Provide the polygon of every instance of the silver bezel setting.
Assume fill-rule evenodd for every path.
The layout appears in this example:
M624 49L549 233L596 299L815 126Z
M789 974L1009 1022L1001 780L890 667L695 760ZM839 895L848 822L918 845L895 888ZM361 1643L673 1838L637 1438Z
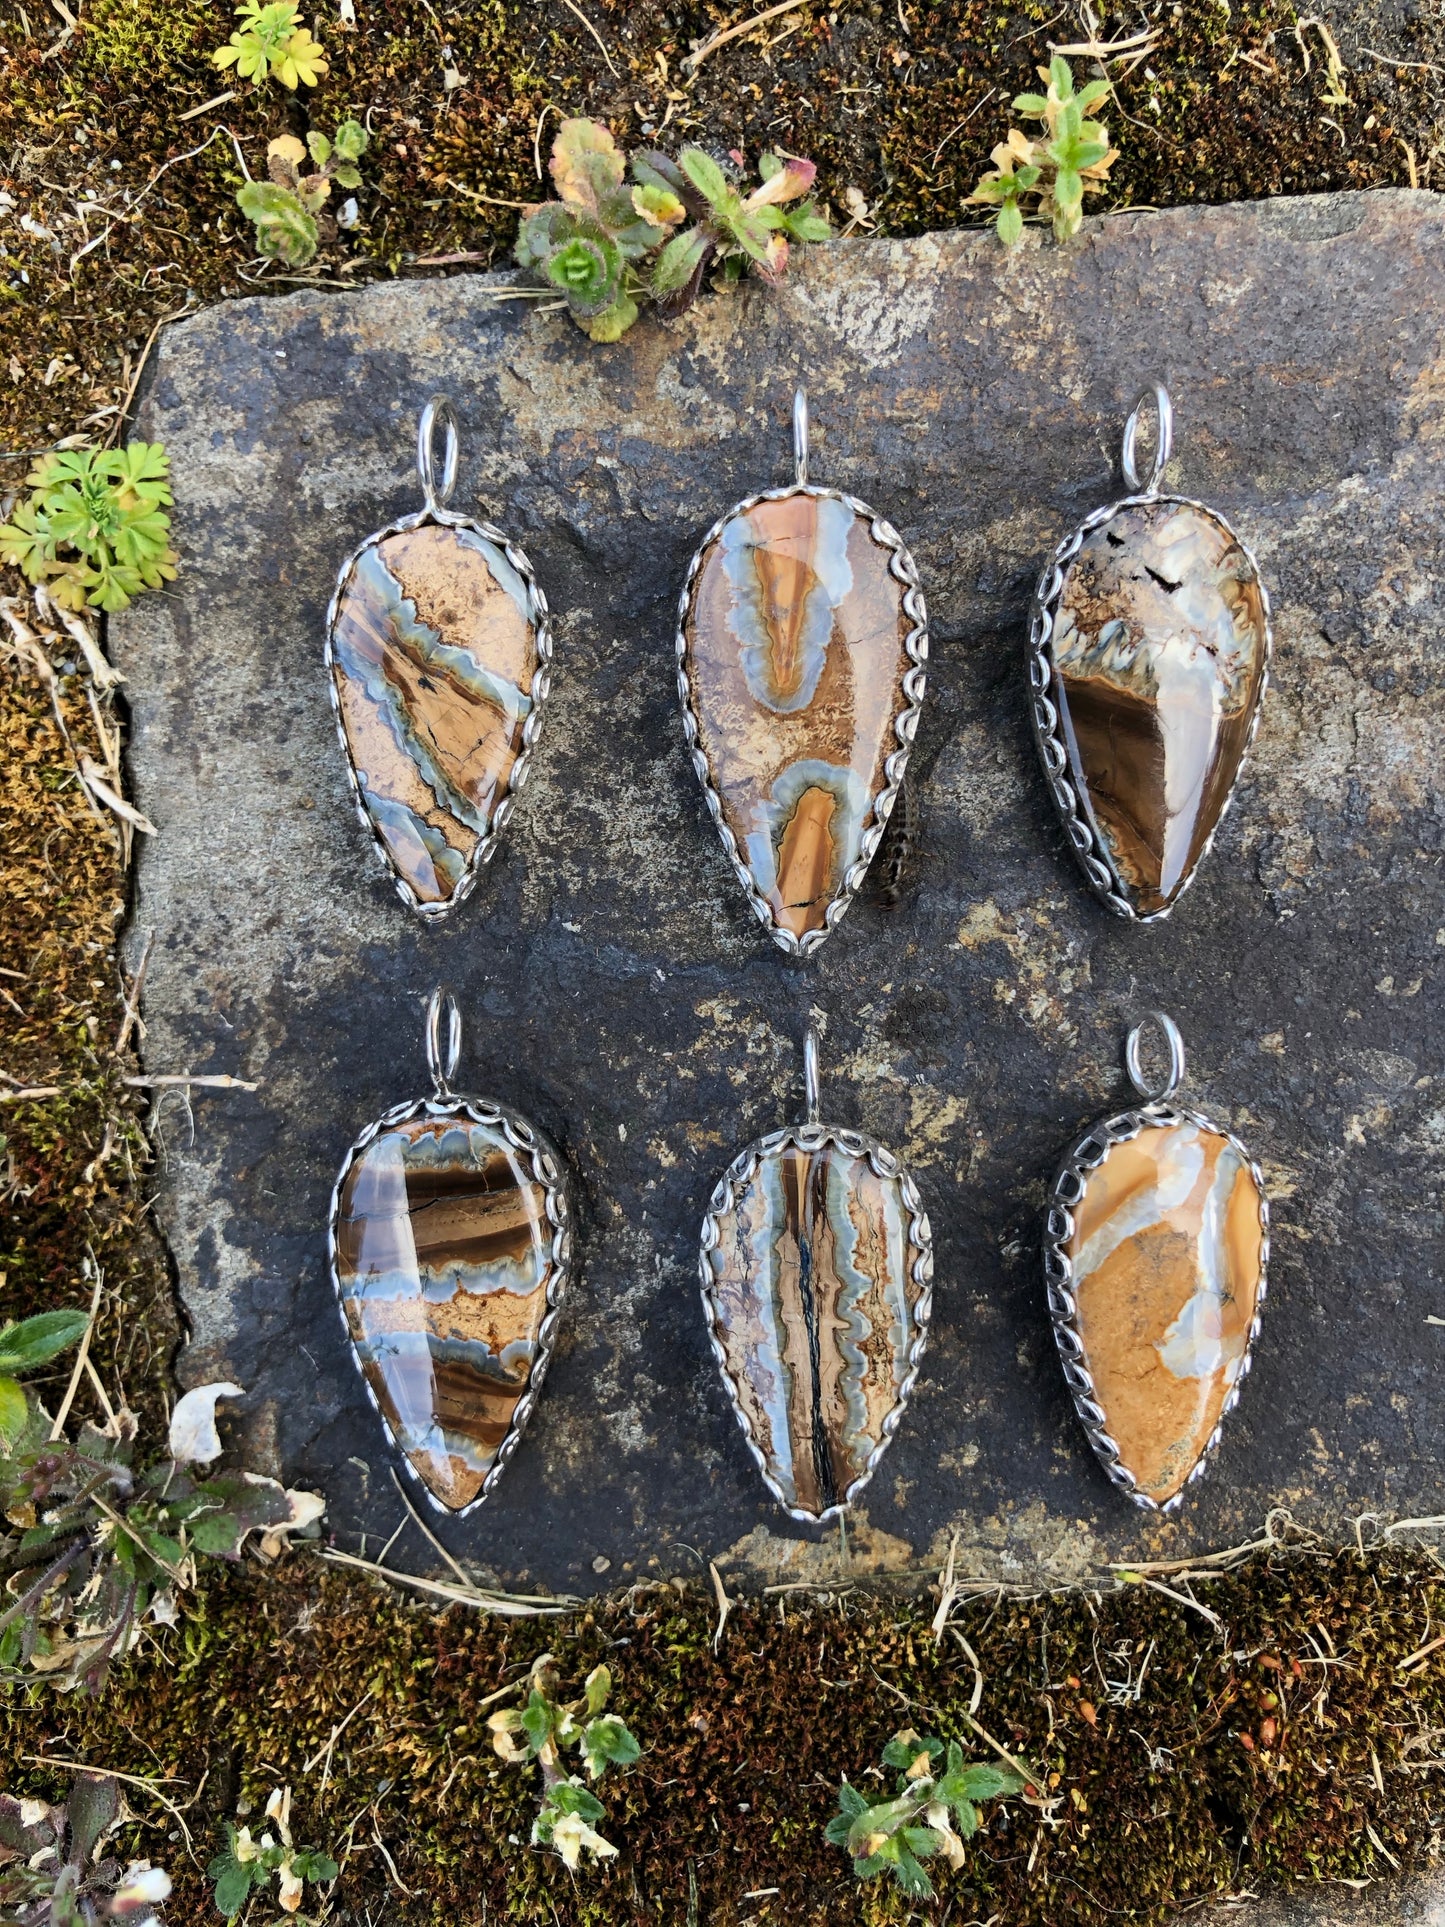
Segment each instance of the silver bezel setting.
M448 1519L462 1519L477 1510L495 1489L515 1453L538 1400L551 1359L572 1269L572 1216L564 1167L555 1147L542 1131L508 1107L464 1093L420 1097L393 1107L367 1127L350 1147L333 1186L328 1219L328 1264L347 1345L371 1405L381 1419L383 1435L434 1510ZM530 1164L532 1176L545 1190L547 1218L552 1228L550 1275L546 1292L546 1310L538 1332L537 1347L528 1381L477 1497L462 1508L451 1508L433 1494L394 1435L358 1355L348 1321L339 1270L337 1237L343 1186L356 1160L384 1131L419 1118L434 1119L463 1118L501 1131L508 1145Z
M493 524L431 505L371 533L347 558L339 570L327 613L324 657L331 705L355 810L403 902L427 923L439 923L470 896L485 865L492 859L513 810L517 793L526 785L532 751L541 735L544 711L551 689L553 646L549 606L526 554ZM534 635L537 659L530 690L532 706L523 724L521 747L496 803L487 834L479 840L452 895L443 903L423 903L398 871L367 810L342 719L332 638L340 606L354 568L364 554L390 537L430 524L469 530L499 547L526 587L528 618Z
M699 1281L710 1345L747 1446L767 1488L790 1518L802 1524L820 1524L841 1515L869 1483L902 1421L925 1353L932 1308L933 1244L930 1223L914 1178L899 1158L865 1133L818 1122L791 1125L754 1141L735 1157L713 1191L703 1223L699 1261ZM864 1472L849 1485L842 1500L819 1515L790 1503L768 1469L765 1454L753 1432L717 1329L718 1309L710 1256L720 1240L720 1218L734 1209L739 1194L751 1183L763 1159L793 1148L810 1152L833 1147L853 1158L865 1158L877 1177L897 1180L904 1205L909 1215L910 1276L922 1288L913 1314L918 1328L907 1354L907 1369L894 1406L883 1422L883 1437L870 1455Z
M1043 1268L1051 1323L1064 1374L1079 1420L1110 1481L1143 1510L1168 1514L1181 1505L1188 1488L1204 1474L1250 1370L1266 1297L1269 1250L1269 1210L1261 1170L1240 1140L1227 1127L1206 1114L1156 1100L1098 1121L1073 1144L1055 1176L1045 1217ZM1099 1168L1115 1146L1139 1136L1144 1129L1187 1122L1226 1138L1249 1171L1258 1195L1261 1235L1260 1278L1253 1317L1238 1374L1227 1395L1218 1420L1179 1493L1162 1504L1140 1490L1134 1473L1123 1464L1118 1446L1108 1432L1106 1414L1100 1405L1082 1337L1077 1328L1072 1266L1065 1248L1074 1231L1073 1213L1084 1194L1088 1175Z
M752 909L778 946L789 955L806 956L816 951L839 922L861 887L895 803L916 733L925 691L929 642L926 606L915 563L897 531L867 503L842 491L798 482L745 497L714 522L692 555L680 595L676 630L677 684L688 750L715 826ZM722 811L722 801L712 781L711 766L699 743L699 723L692 704L686 629L692 606L694 586L706 554L729 521L761 504L800 495L841 502L868 525L873 542L890 554L889 573L905 586L901 606L911 625L903 644L909 662L898 683L905 701L893 724L898 745L884 760L884 785L870 800L871 817L863 829L860 853L827 906L824 926L798 937L779 925L766 898L759 891Z
M1032 727L1051 794L1071 846L1092 891L1115 914L1141 925L1165 920L1186 893L1208 857L1218 831L1227 816L1256 735L1269 682L1273 642L1270 597L1255 556L1224 515L1191 497L1144 489L1094 511L1060 543L1038 579L1031 605L1027 658ZM1074 782L1062 733L1051 648L1057 610L1068 569L1076 559L1086 538L1125 510L1167 503L1200 511L1222 527L1242 551L1258 582L1264 621L1264 653L1260 686L1243 751L1228 795L1205 844L1170 905L1145 914L1135 908L1095 816L1085 785Z

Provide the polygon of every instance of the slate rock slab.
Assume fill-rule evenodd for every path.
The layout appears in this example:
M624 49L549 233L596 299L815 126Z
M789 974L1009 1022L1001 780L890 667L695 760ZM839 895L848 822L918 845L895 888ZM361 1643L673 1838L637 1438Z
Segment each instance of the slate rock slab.
M454 985L468 1017L462 1084L522 1109L562 1145L580 1198L582 1271L538 1415L496 1498L446 1536L500 1583L588 1590L714 1558L780 1578L935 1565L956 1531L965 1570L1066 1581L1108 1561L1244 1541L1275 1505L1328 1532L1366 1511L1394 1518L1441 1514L1441 1291L1445 789L1445 205L1428 193L1382 192L1095 221L1074 247L961 233L811 249L781 293L751 287L601 349L484 276L236 302L172 329L159 345L138 429L172 450L181 578L112 626L134 713L135 796L161 833L142 848L130 948L156 930L145 1004L149 1067L244 1075L259 1088L164 1101L159 1209L191 1326L182 1381L233 1378L250 1391L233 1424L250 1462L326 1491L340 1545L377 1547L402 1517L388 1451L345 1346L325 1267L324 1223L335 1168L360 1128L424 1084L422 1005L435 982ZM673 683L675 595L699 535L735 499L790 477L789 401L799 379L813 401L813 473L887 513L918 560L933 616L932 679L917 751L921 819L912 880L898 909L859 902L817 960L793 965L767 941L736 886L687 761ZM1092 507L1115 497L1122 413L1154 375L1172 387L1179 431L1169 485L1217 505L1255 549L1276 606L1275 676L1242 787L1199 882L1168 925L1128 928L1086 894L1040 780L1023 697L1024 610L1041 559ZM1154 1005L1177 1017L1192 1052L1187 1094L1233 1125L1262 1160L1274 1205L1274 1269L1255 1371L1211 1473L1172 1522L1148 1521L1106 1486L1069 1407L1044 1312L1037 1224L1048 1178L1075 1131L1125 1097L1119 1050L1128 1019ZM353 814L322 675L323 619L336 568L365 534L418 504L411 447L418 410L440 388L466 424L460 505L499 519L525 544L557 615L556 691L532 777L496 862L451 924L421 929L398 902ZM694 1269L704 1203L733 1152L801 1107L801 1037L811 1012L824 1024L824 1116L865 1129L909 1158L929 1202L939 1258L932 1344L905 1427L841 1539L785 1520L757 1478L708 1352Z

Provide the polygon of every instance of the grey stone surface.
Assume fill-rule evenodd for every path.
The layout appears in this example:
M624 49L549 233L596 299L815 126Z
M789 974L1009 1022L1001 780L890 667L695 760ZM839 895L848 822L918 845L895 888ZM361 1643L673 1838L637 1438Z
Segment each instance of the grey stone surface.
M1066 250L1032 237L1011 255L978 233L813 249L782 292L749 288L603 349L474 278L234 303L174 329L160 343L139 427L172 449L181 579L113 625L134 711L133 782L160 834L143 848L130 945L157 931L145 1002L151 1067L243 1073L260 1089L196 1097L194 1131L169 1099L159 1209L192 1328L182 1379L235 1378L251 1392L235 1423L250 1460L326 1489L341 1544L378 1543L401 1517L385 1447L346 1349L324 1269L324 1224L333 1172L360 1127L423 1084L422 1000L438 979L456 985L469 1019L464 1082L526 1110L566 1148L581 1205L582 1272L537 1420L495 1500L445 1536L500 1581L588 1590L711 1558L782 1577L929 1565L954 1534L974 1571L1066 1581L1112 1559L1241 1541L1275 1504L1331 1532L1362 1511L1416 1517L1441 1513L1440 1187L1445 1136L1442 629L1445 606L1445 206L1432 194L1387 193L1111 218ZM918 748L922 828L912 890L894 913L860 903L814 963L793 966L764 939L731 876L685 756L673 685L673 605L687 558L710 519L742 494L788 476L788 397L800 377L813 397L815 477L863 495L896 522L919 562L934 618L933 676ZM1091 507L1114 496L1122 410L1155 373L1173 388L1179 431L1171 484L1219 505L1254 546L1276 602L1276 669L1252 763L1205 873L1168 926L1129 929L1092 902L1064 847L1029 740L1021 670L1025 604L1042 557ZM1127 1018L1150 1004L1172 1011L1191 1045L1190 1094L1232 1122L1263 1161L1275 1208L1274 1271L1256 1368L1211 1474L1170 1524L1144 1520L1106 1486L1070 1412L1043 1311L1036 1220L1055 1161L1074 1131L1125 1096L1118 1055ZM559 615L555 705L501 857L449 927L421 930L399 905L351 811L321 670L324 612L336 566L368 531L416 504L411 448L417 410L438 387L455 396L466 427L462 494L521 538ZM929 1199L939 1252L934 1339L912 1411L847 1536L789 1525L754 1473L707 1350L694 1277L703 1204L733 1151L797 1111L807 1014L826 1020L824 1112L906 1152Z
M1295 1889L1273 1893L1262 1899L1247 1897L1191 1911L1177 1920L1180 1927L1243 1927L1445 1927L1445 1878L1438 1872L1408 1880L1375 1882L1356 1892L1342 1886Z

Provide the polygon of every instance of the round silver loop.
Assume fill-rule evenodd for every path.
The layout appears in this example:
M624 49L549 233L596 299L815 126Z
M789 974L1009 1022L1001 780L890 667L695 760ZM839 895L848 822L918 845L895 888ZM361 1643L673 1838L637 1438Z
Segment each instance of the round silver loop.
M1172 405L1166 386L1156 381L1138 397L1126 420L1122 444L1122 467L1125 481L1133 492L1152 494L1156 492L1172 452ZM1157 430L1153 463L1148 483L1141 482L1136 459L1137 439L1142 413L1152 400L1157 418Z
M1125 1067L1130 1080L1138 1094L1148 1102L1157 1103L1167 1101L1183 1082L1186 1066L1185 1051L1181 1033L1172 1018L1162 1011L1153 1011L1129 1030L1125 1050ZM1143 1070L1141 1059L1141 1040L1147 1026L1151 1023L1158 1027L1168 1048L1170 1066L1162 1083L1151 1085Z
M809 415L806 389L800 385L795 391L793 403L793 440L796 484L801 488L808 483L809 458Z
M804 1046L805 1119L808 1124L818 1124L820 1116L820 1042L817 1027L810 1024L805 1035Z
M420 417L417 442L417 468L427 510L433 514L444 508L454 492L459 470L459 438L457 420L452 404L446 396L435 396L428 402ZM441 481L437 483L435 465L435 436L439 423L445 430L445 444Z
M443 1097L451 1095L450 1080L457 1068L461 1044L461 1014L454 996L448 987L440 986L433 991L428 1005L425 1036L427 1061L437 1095ZM447 1017L447 1040L444 1054L441 1042L441 1022L444 1010Z

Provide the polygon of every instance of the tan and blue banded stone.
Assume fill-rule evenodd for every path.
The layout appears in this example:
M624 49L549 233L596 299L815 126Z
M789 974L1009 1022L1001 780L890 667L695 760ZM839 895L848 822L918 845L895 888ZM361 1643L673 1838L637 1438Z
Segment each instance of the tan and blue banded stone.
M1197 865L1229 800L1250 735L1267 668L1267 611L1257 571L1241 544L1219 517L1191 503L1161 500L1120 510L1088 536L1065 574L1051 639L1062 731L1071 768L1136 914L1154 915L1172 906Z
M898 1408L923 1328L918 1310L927 1286L913 1275L921 1250L911 1240L911 1217L898 1176L879 1176L868 1161L833 1144L809 1151L794 1144L765 1154L728 1211L718 1216L718 1240L710 1252L713 1329L726 1361L726 1375L775 1486L788 1506L818 1517L847 1502L849 1488L868 1473L870 1458L889 1439L888 1419Z
M1190 1120L1149 1125L1132 1139L1115 1144L1088 1177L1065 1250L1070 1261L1077 1329L1108 1433L1142 1493L1162 1506L1181 1491L1207 1445L1245 1365L1263 1277L1264 1239L1260 1192L1249 1164L1229 1137Z
M452 901L478 845L489 834L522 745L538 654L525 585L500 546L471 529L428 523L369 544L354 561L340 595L330 638L340 718L363 807L393 866L422 906L444 907Z
M910 664L904 642L913 625L903 606L906 585L890 572L891 552L873 539L870 522L840 500L798 492L733 513L704 551L684 628L685 660L698 736L727 825L776 926L798 938L826 927L826 911L860 853L877 794L886 786L885 759L899 746L895 725L907 702L900 683Z
M450 1117L414 1119L382 1131L353 1162L342 1186L336 1230L336 1275L342 1306L359 1362L395 1441L431 1493L445 1506L460 1510L476 1499L531 1380L554 1267L546 1188L498 1126Z

